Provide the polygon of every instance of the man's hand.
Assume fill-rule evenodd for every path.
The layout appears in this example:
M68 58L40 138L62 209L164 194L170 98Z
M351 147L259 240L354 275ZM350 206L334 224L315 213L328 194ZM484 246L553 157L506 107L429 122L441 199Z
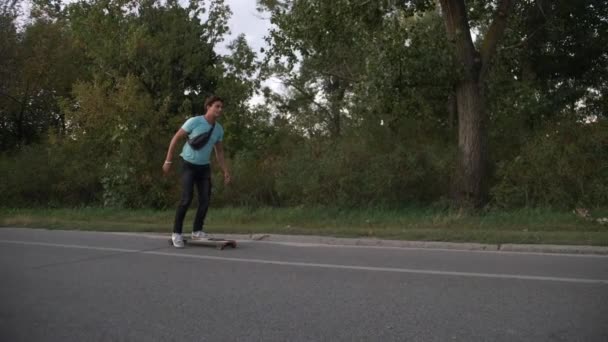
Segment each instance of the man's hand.
M171 167L171 163L165 162L162 167L162 168L164 175L168 175L170 171Z
M216 152L216 157L220 167L223 172L224 176L224 184L227 185L231 182L231 176L226 165L225 166L223 145L221 141L218 141L214 146L215 154Z

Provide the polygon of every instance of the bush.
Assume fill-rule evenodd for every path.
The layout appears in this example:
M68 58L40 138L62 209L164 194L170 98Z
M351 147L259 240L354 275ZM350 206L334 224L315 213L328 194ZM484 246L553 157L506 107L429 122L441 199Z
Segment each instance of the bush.
M377 148L357 139L344 137L338 140L307 139L286 148L271 148L261 151L244 151L235 155L230 162L234 181L228 188L223 186L219 169L215 167L212 204L216 206L301 206L314 207L318 206L341 207L399 207L405 205L434 202L448 195L450 177L453 171L453 151L448 148L433 145L415 146L408 144L393 144L388 148Z
M539 206L552 206L564 208L579 206L595 207L608 205L608 126L606 120L590 124L579 123L566 125L554 124L523 146L520 154L512 160L498 164L497 173L497 183L492 190L494 201L497 205L504 207Z
M261 155L248 151L236 154L232 161L227 161L231 166L231 173L233 177L231 184L226 188L223 184L223 175L217 164L212 161L215 173L213 176L213 185L212 204L215 206L243 206L250 207L273 206L279 206L281 203L275 190L275 172L276 174L275 158L270 155Z
M7 207L55 206L62 206L69 205L74 206L87 205L98 201L101 194L101 189L99 181L99 170L94 161L89 158L73 143L67 143L60 146L50 141L49 143L26 146L14 155L6 155L0 158L0 176L3 180L0 184L0 191L3 195L0 199L0 205Z

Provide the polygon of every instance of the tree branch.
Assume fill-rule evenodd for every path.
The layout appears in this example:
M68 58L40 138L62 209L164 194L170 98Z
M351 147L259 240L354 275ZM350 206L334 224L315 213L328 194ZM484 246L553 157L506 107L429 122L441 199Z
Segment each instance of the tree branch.
M23 106L23 103L10 95L9 95L5 93L0 92L0 96L3 96L8 98L19 104L21 106Z
M334 72L329 71L319 69L321 70L317 70L321 75L328 76L332 76L345 81L353 83L358 83L362 82L362 79L359 79L342 75L338 74Z
M299 86L294 82L284 79L283 81L287 86L291 86L302 94L306 96L311 102L312 103L321 109L328 114L331 114L330 110L321 104L315 101L315 95L311 94L301 87Z
M464 65L465 73L465 77L470 80L477 80L478 75L477 70L480 63L477 52L474 46L470 32L470 28L468 21L464 0L440 0L442 14L443 14L448 40L454 44L455 49L458 60Z
M516 0L502 0L498 3L498 7L493 21L484 38L480 51L482 66L480 73L480 79L483 79L489 68L489 65L491 60L495 54L497 45L504 33L507 22L507 18Z
M537 28L530 34L525 37L518 43L508 46L502 47L501 50L506 50L519 47L525 44L526 43L547 24L542 24Z

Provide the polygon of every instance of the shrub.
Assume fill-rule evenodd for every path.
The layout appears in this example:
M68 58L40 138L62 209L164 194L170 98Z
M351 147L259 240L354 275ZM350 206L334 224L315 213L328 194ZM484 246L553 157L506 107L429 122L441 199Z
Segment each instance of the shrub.
M540 206L572 207L576 205L596 207L608 205L608 126L606 120L590 124L579 123L567 125L554 124L523 146L520 155L509 161L497 164L497 184L493 187L492 193L495 203L503 207Z

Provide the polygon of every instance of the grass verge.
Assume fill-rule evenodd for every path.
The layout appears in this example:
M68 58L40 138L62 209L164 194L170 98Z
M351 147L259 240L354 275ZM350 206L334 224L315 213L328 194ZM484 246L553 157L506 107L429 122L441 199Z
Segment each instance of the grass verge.
M416 208L396 210L370 209L366 210L321 208L211 208L207 219L206 230L214 234L263 234L315 235L341 237L369 237L386 239L432 241L469 242L501 244L510 243L608 246L608 225L602 225L594 221L582 219L572 213L547 209L525 209L510 211L492 211L481 214L472 214L460 211ZM16 209L2 208L0 212L0 227L25 227L55 229L137 232L155 232L170 233L174 211L136 210L96 208L61 209ZM195 209L191 208L185 222L185 231L189 232ZM606 210L597 210L592 215L608 216Z

